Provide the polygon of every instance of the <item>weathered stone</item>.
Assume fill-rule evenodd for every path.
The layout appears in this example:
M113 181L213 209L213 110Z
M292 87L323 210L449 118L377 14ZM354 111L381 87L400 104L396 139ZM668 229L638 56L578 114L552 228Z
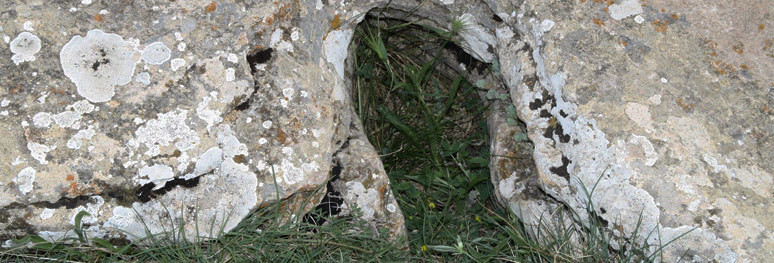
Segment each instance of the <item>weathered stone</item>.
M8 2L0 3L3 33L6 39L4 55L0 122L6 135L0 139L4 151L0 155L0 232L5 239L31 233L55 239L73 227L75 214L83 210L91 214L83 219L88 236L132 239L169 230L184 227L187 238L193 240L198 236L217 236L220 228L228 231L255 208L283 199L289 199L288 213L309 211L325 194L312 191L327 183L334 158L346 139L359 156L374 156L368 171L346 167L345 207L365 210L364 219L389 228L393 237L404 234L403 220L377 156L352 121L343 65L354 24L340 28L330 24L341 6L299 2L245 1L121 1L67 2L27 1L23 4ZM302 218L294 213L287 218Z
M766 261L774 250L771 235L772 170L771 140L774 129L774 116L769 108L773 101L771 83L772 59L765 54L770 10L762 0L740 3L716 3L712 1L626 1L524 1L515 12L505 3L493 4L493 9L509 26L499 26L497 30L515 30L518 38L498 37L498 50L502 73L520 117L527 124L530 139L535 143L534 158L542 191L586 216L596 216L606 221L615 234L630 237L641 217L640 229L646 231L635 241L659 244L697 228L666 249L666 259L675 259L685 253L691 260L729 262ZM580 182L589 189L596 185L591 199L596 209L593 215L585 215L587 199ZM520 196L511 202L522 202Z
M254 208L281 199L295 200L326 183L334 160L345 167L336 185L348 207L359 206L365 218L384 224L396 235L403 232L402 218L388 188L388 181L349 104L348 47L356 25L371 8L384 6L387 1L140 1L90 4L28 1L21 5L1 3L0 24L5 41L0 116L5 135L1 137L0 172L0 227L4 238L32 232L55 237L70 226L77 211L86 210L94 216L85 218L90 235L120 237L119 229L140 236L145 234L136 210L154 234L183 217L232 227ZM773 159L774 99L770 7L764 0L721 3L705 0L533 1L445 0L425 2L410 18L435 27L448 27L453 18L466 24L454 56L468 56L500 68L496 78L486 73L486 66L449 62L496 97L487 115L492 139L492 177L498 198L531 225L548 212L567 206L581 215L576 224L586 224L591 216L606 221L609 232L629 238L636 227L656 234L631 241L655 245L698 227L665 250L667 260L686 254L696 261L766 261L774 250L771 212ZM416 1L393 1L385 14L415 8ZM530 145L513 137L525 132L534 146L531 163L522 149ZM507 120L514 111L526 126L526 132ZM588 197L582 188L592 189L595 212L587 213ZM209 225L201 225L199 234L208 235ZM186 234L193 235L196 226L187 225Z

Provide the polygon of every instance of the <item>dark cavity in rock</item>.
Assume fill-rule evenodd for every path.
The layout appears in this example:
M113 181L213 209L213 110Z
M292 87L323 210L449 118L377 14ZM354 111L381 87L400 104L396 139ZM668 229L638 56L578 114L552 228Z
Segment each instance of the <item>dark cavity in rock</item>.
M344 201L340 192L334 189L333 182L339 179L339 177L342 171L342 166L337 160L331 170L331 177L326 186L326 193L319 205L318 205L311 211L304 216L303 222L311 225L315 225L319 226L326 222L326 218L338 215L341 211L341 207Z
M271 48L266 48L268 49L261 50L247 55L247 59L249 66L250 64L251 73L255 74L257 70L256 68L257 64L260 64L265 63L270 60L272 55L273 49Z
M178 177L166 182L164 186L158 189L154 190L153 189L156 185L155 183L151 182L144 185L139 188L135 191L135 195L139 201L144 203L161 196L178 186L181 186L185 188L191 188L197 186L202 175L190 179L186 179Z

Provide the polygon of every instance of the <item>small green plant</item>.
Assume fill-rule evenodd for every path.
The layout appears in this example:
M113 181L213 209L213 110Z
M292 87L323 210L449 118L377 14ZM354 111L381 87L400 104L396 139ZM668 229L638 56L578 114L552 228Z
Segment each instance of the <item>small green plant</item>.
M373 11L356 31L357 37L353 42L355 63L353 101L369 139L380 153L398 202L404 214L409 240L387 240L384 230L373 230L358 218L356 207L350 216L329 218L320 226L289 219L281 201L258 210L229 232L224 234L224 226L211 225L209 236L219 232L218 238L201 238L189 241L183 227L169 229L158 235L148 235L133 242L120 242L88 236L81 223L88 213L82 211L75 216L74 236L51 242L33 234L14 242L17 246L0 250L0 262L73 261L84 262L121 261L144 262L327 262L333 261L382 262L651 262L659 260L663 248L675 241L654 245L632 243L644 232L639 221L631 237L614 236L595 213L592 197L599 181L589 189L580 182L587 201L585 214L589 214L586 225L566 224L585 220L577 212L562 206L550 215L542 215L537 226L524 226L513 211L500 207L493 198L494 190L490 181L488 131L484 113L488 107L478 94L485 83L472 84L441 62L444 48L457 43L459 34L466 30L466 19L452 19L446 30L386 17ZM510 101L509 95L490 90L483 96L488 100ZM508 124L518 125L515 106L505 108ZM193 217L169 225L198 224L198 217ZM529 141L525 133L514 134L514 141ZM500 65L495 61L490 68L495 75ZM309 199L304 199L300 207L305 207ZM611 249L614 241L621 249ZM650 230L646 237L659 233Z
M385 240L386 230L375 232L359 218L356 207L350 217L329 218L324 225L314 225L296 220L287 220L290 211L283 211L284 202L278 202L273 205L260 209L241 222L238 226L227 233L223 232L222 226L211 226L220 233L216 239L200 237L196 240L186 240L183 227L177 227L156 235L148 235L130 242L89 237L83 228L82 219L90 214L82 210L75 216L73 229L75 237L68 235L59 240L47 240L37 235L30 235L13 242L15 246L0 250L0 262L37 262L44 261L67 262L114 262L118 261L143 262L324 262L352 260L362 262L399 261L403 262L414 261L411 256L401 249L403 240ZM180 219L178 226L185 224L198 224L196 218ZM299 207L304 207L309 200L305 198ZM146 224L146 232L150 232Z
M580 215L565 206L540 219L538 226L525 227L514 213L501 208L493 200L493 188L489 178L489 151L487 126L483 113L488 106L478 98L486 83L480 80L473 85L439 61L446 46L458 41L457 36L465 31L466 23L461 19L452 21L447 30L376 16L368 17L357 31L359 38L355 40L354 102L370 140L380 153L406 220L411 252L428 261L465 261L478 262L501 261L524 262L653 262L665 246L674 240L659 246L651 253L651 246L633 242L644 232L639 223L631 237L619 237L612 234L598 216L589 216L588 225L577 225L567 222L582 222ZM492 89L485 93L486 100L510 101L510 97ZM519 125L515 107L510 105L505 108L508 124ZM593 214L594 206L591 200L596 184L590 190L583 186L588 201L586 214ZM519 142L529 141L525 133L516 133L512 139ZM500 65L495 61L491 66L491 74L495 74ZM613 241L620 245L620 250L611 249Z

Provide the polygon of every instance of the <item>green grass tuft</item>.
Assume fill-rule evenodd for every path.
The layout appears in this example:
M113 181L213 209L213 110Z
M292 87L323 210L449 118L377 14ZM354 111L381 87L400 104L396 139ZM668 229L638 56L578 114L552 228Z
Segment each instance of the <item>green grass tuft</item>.
M127 243L86 236L81 219L89 213L81 212L76 216L73 230L77 237L50 242L34 234L15 241L16 247L0 249L0 262L74 261L79 262L126 261L137 262L328 262L332 261L385 262L642 262L663 261L660 257L663 248L674 240L659 246L638 245L630 241L646 232L649 238L655 231L638 228L630 238L614 237L596 216L590 216L588 225L564 224L579 221L581 215L563 206L541 220L539 226L525 227L514 213L496 204L489 169L489 141L485 113L488 104L479 97L479 89L439 61L447 44L455 42L466 26L464 19L452 20L447 30L375 16L369 16L357 30L353 45L354 51L353 102L369 139L380 153L398 202L404 214L409 240L386 240L386 230L373 230L354 213L350 216L327 218L327 223L319 226L288 220L281 202L258 210L228 233L223 233L223 226L211 226L211 233L221 233L217 239L203 238L193 241L186 240L183 226ZM510 123L516 124L515 107L507 108ZM508 99L507 94L486 94L487 99ZM197 217L169 225L198 224ZM582 186L589 201L597 184L588 189ZM588 203L585 213L594 215L594 203ZM514 140L527 141L526 136L517 134ZM622 248L612 250L613 241ZM495 63L490 70L496 72L498 67Z

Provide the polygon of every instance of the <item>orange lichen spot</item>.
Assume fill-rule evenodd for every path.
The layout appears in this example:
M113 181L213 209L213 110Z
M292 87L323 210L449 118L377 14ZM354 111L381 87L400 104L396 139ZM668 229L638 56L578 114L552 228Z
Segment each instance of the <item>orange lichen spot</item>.
M763 109L764 113L768 112L769 110L769 109L766 104L765 106L764 104Z
M205 12L207 13L211 13L216 11L217 10L217 6L216 2L213 1L205 7Z
M605 0L606 7L607 5L608 7L615 3L615 0Z
M679 18L680 17L676 14L672 14L671 17L673 20L678 20Z
M620 44L625 47L628 45L628 42L624 40L620 40L619 43Z
M593 18L593 23L599 26L601 26L605 25L605 22L601 20L600 20L597 18Z
M653 26L654 27L654 31L659 32L666 32L667 26L668 26L668 22L659 20L658 19L654 19L651 23Z
M50 88L49 91L54 94L63 94L65 93L65 89Z
M759 31L763 31L765 28L765 24L759 24L758 29Z
M286 133L280 128L278 126L277 131L277 136L276 138L279 142L284 143L286 141L287 137Z
M735 68L731 65L725 62L718 60L714 60L711 64L717 73L724 75L730 72L736 72Z
M738 67L745 71L749 71L749 66L746 64L742 64Z
M597 3L602 3L602 0L593 0Z
M684 103L683 99L682 98L678 98L677 97L676 102L682 109L686 111L691 110L694 106L694 104L692 103L688 104Z
M584 3L587 1L585 0L579 0L580 3Z
M774 40L772 39L766 39L762 48L763 51L766 51L770 49L774 44Z
M94 17L94 20L98 22L103 22L105 21L104 16L100 14L96 14Z
M609 11L608 7L606 7L602 10L604 10L604 12L609 12Z
M10 90L10 93L13 94L21 91L22 89L22 87L21 86L17 86L17 87Z
M337 16L336 14L331 22L331 28L334 30L338 30L341 24L341 21L339 16L337 13Z
M712 56L717 57L718 56L717 52L714 52L714 50L711 54Z
M77 187L77 183L76 182L72 182L66 190L66 192L72 195L78 195Z
M663 13L664 12L666 12L665 8L662 8L660 11Z
M66 180L69 181L73 181L74 179L74 175L72 174L67 174L66 176Z
M739 44L733 46L732 48L736 53L741 54L744 52L744 45L743 43L739 43Z

